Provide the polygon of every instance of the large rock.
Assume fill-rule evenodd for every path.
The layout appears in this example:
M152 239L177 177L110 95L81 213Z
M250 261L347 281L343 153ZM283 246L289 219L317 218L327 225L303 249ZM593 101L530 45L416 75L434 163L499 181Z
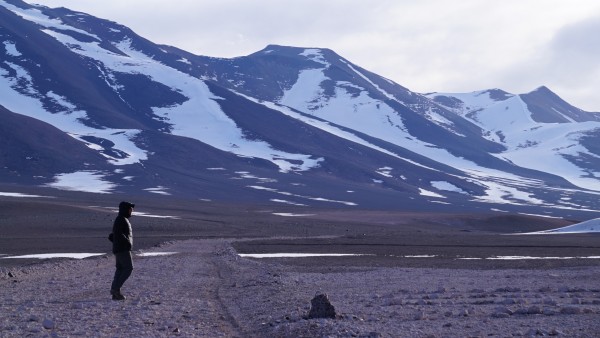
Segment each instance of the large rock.
M336 318L336 314L334 306L330 302L326 294L317 294L311 301L311 307L308 316L309 319L318 318Z

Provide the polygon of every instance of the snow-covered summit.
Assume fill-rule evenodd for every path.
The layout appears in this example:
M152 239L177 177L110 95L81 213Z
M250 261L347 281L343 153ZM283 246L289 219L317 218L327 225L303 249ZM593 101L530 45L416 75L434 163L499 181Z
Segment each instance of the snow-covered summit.
M598 115L574 108L543 86L528 94L514 95L497 88L463 94L438 93L422 95L363 68L326 48L271 45L256 53L229 59L196 55L170 46L154 44L122 25L74 11L35 6L19 0L0 0L0 115L3 146L0 150L0 182L82 189L76 178L87 177L101 183L103 193L157 193L208 200L236 200L297 205L335 205L428 210L533 209L538 213L567 214L598 209L600 153L597 144Z
M565 234L588 233L596 233L600 232L600 218L596 218L564 227L543 231L528 233L529 234Z

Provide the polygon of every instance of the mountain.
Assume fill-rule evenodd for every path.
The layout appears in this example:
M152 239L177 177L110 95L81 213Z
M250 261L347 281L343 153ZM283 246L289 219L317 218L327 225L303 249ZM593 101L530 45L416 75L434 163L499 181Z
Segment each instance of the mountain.
M119 24L63 8L52 9L15 0L0 0L0 145L0 184L13 187L37 186L111 194L162 194L180 198L320 207L368 208L462 212L511 211L568 217L598 211L600 190L598 132L600 115L575 108L543 86L527 94L515 95L496 89L463 94L435 93L419 94L350 62L330 49L292 47L272 45L250 55L230 59L199 56L174 47L155 44Z

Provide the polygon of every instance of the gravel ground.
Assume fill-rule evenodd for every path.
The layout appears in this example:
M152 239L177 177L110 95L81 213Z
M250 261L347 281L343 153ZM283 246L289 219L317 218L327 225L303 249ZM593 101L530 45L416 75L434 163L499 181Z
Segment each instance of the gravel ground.
M346 260L346 266L321 266L318 259L313 259L314 264L290 265L283 260L258 260L239 257L228 241L217 239L172 241L145 251L178 252L167 256L134 257L135 270L123 289L127 301L111 301L109 291L115 264L111 255L79 260L50 261L25 267L0 267L0 337L321 337L533 337L537 336L600 337L600 291L598 266L564 267L548 269L484 269L389 267L372 268ZM318 293L326 293L337 312L336 319L306 319L311 299Z

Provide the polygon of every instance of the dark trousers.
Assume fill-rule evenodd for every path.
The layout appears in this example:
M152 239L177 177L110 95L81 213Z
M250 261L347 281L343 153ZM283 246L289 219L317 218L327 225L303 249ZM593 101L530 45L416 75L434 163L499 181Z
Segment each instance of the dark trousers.
M120 252L115 254L116 265L116 269L111 287L111 291L112 290L120 292L120 289L125 282L131 274L133 270L133 263L131 253L129 250L124 252Z

